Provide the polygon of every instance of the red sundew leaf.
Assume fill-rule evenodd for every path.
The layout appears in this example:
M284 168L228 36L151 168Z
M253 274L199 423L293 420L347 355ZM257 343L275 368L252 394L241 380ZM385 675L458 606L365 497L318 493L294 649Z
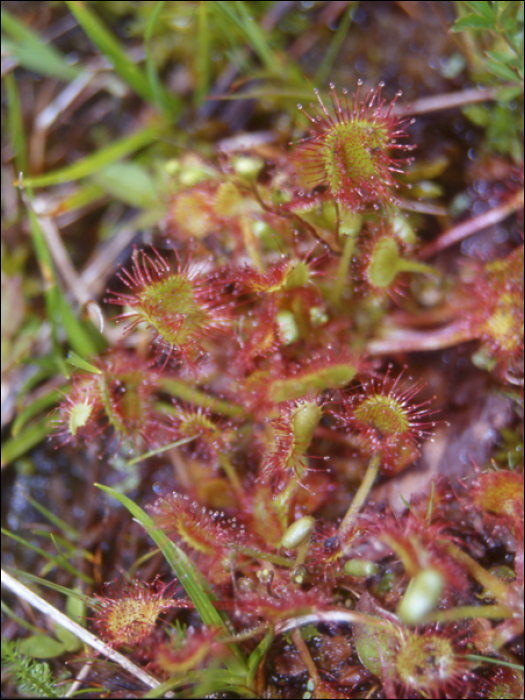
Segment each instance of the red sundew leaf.
M191 364L204 352L203 343L207 337L228 331L230 321L229 309L220 299L217 286L212 278L206 274L206 266L189 260L182 264L177 255L177 270L173 271L168 261L153 248L154 256L134 248L131 272L124 269L118 276L131 293L110 292L109 303L129 307L130 310L117 317L116 321L127 320L126 335L142 324L146 324L154 333L154 339L159 339L160 351L167 350L166 362L173 353L179 354Z
M477 479L473 491L472 500L476 506L485 511L504 518L513 523L523 520L524 504L524 475L513 472L505 471L501 472L489 472L481 474Z
M353 639L358 656L365 667L377 677L381 678L383 674L383 669L392 662L399 648L398 638L394 626L382 628L372 625L353 623ZM360 612L367 613L381 618L379 607L368 593L363 593L356 609Z
M415 147L398 143L398 139L407 137L404 127L412 121L394 116L394 107L401 94L397 93L387 109L383 109L386 101L381 95L383 82L374 90L370 90L362 100L359 93L363 81L359 81L356 93L350 97L345 89L341 100L332 84L330 92L333 114L327 109L317 90L316 95L321 109L312 106L312 117L299 106L311 123L308 136L299 143L293 156L298 180L306 189L323 188L329 196L345 207L358 211L371 204L392 202L392 191L399 187L392 174L401 172L409 159L394 159L388 152L394 150L408 151Z

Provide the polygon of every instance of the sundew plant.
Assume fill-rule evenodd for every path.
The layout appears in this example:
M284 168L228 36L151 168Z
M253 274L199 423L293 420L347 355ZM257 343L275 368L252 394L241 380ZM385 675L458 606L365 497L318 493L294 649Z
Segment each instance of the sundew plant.
M523 698L523 4L518 2L372 3L188 2L66 3L3 2L2 204L2 425L3 563L2 654L6 697L52 697L397 698Z

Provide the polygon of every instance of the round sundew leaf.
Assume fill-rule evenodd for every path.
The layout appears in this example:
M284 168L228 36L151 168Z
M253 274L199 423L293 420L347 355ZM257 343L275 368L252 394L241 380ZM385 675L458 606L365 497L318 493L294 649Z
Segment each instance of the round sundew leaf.
M400 172L410 159L393 157L392 152L409 151L414 147L398 142L407 136L404 129L411 121L394 114L395 103L402 93L397 94L387 109L383 109L386 101L381 94L382 85L360 97L360 83L356 92L352 97L344 89L342 98L338 96L335 87L331 84L330 99L333 107L329 110L316 90L318 108L311 104L312 115L299 107L310 123L307 137L300 142L293 157L298 185L310 189L322 185L329 195L344 208L357 211L372 203L377 204L392 201L392 193L398 186L393 174Z
M420 634L408 632L404 638L403 643L395 659L395 673L404 688L412 688L431 697L436 697L435 693L449 685L453 686L454 681L464 670L461 663L461 658L456 653L450 639L435 633Z
M524 673L513 669L500 667L496 669L491 681L491 686L486 697L493 700L520 698L524 696Z
M206 315L204 311L200 309L194 298L191 282L180 275L173 275L154 284L144 289L139 298L140 303L139 312L146 321L168 342L172 344L181 344L187 340L191 332L198 328L205 321Z
M506 472L489 472L481 474L474 485L473 498L474 503L481 509L499 516L511 519L517 519L523 516L523 510L524 498L523 493L524 479L523 474L505 471Z
M389 437L392 436L405 434L410 428L410 423L405 408L402 403L391 396L386 395L372 395L364 400L355 410L356 418L364 424L384 435Z
M386 128L373 126L365 120L357 120L352 123L341 123L334 126L327 134L322 154L328 181L335 194L343 191L348 180L357 187L364 181L372 179L378 175L377 165L373 153L381 149L385 149L388 145L388 134Z
M173 350L192 363L202 349L200 343L211 333L224 332L229 326L230 317L228 308L221 302L219 288L209 277L204 276L204 267L187 260L183 265L175 252L177 259L176 271L172 270L168 261L153 248L152 255L134 248L132 259L131 271L124 269L118 276L131 293L110 292L109 302L130 309L119 316L117 320L126 319L125 334L130 333L143 322L154 332L154 339L158 339L159 355L167 350L169 356Z

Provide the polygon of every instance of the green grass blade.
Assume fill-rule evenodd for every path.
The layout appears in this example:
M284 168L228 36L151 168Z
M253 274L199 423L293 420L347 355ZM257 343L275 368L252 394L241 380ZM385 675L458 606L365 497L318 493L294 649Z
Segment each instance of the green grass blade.
M13 73L7 73L4 79L6 94L6 100L8 111L8 125L12 150L15 162L16 172L28 172L27 149L24 127L24 122L22 115L17 84L15 79Z
M208 6L206 2L202 2L198 4L197 13L197 49L195 59L195 67L197 80L194 92L193 100L195 108L199 106L206 95L208 94L211 80L210 73L210 32Z
M141 68L131 61L126 52L119 42L108 30L97 16L88 8L87 4L76 0L65 0L67 5L87 35L107 59L114 68L116 73L129 85L131 89L148 102L154 102L154 97L147 78Z
M113 163L126 157L151 143L159 137L159 126L150 126L125 136L121 140L115 141L80 160L59 170L32 178L24 178L24 184L29 187L44 187L77 180L94 174Z
M259 666L272 644L274 639L274 634L273 629L270 629L250 655L248 659L248 684L251 686L254 682Z
M159 19L161 12L165 5L165 0L160 0L156 4L147 25L145 33L144 41L146 60L146 73L152 95L155 103L159 111L164 117L174 119L180 114L183 106L182 100L167 92L164 88L160 80L156 66L154 61L152 47L153 33Z
M15 568L7 566L5 567L6 571L10 572L18 578L24 578L37 584L63 594L69 597L73 597L85 603L87 596L79 591L62 586L46 579Z
M1 12L1 20L2 32L9 36L11 40L2 41L3 51L7 48L16 58L20 65L39 74L51 76L69 82L79 75L80 71L67 63L63 55L54 47L48 44L35 32L26 26L12 15L2 5Z
M350 27L352 22L352 12L355 8L356 2L351 2L348 6L327 50L318 68L312 81L314 85L319 85L325 83L333 68L334 64L347 36Z
M209 585L206 580L183 551L160 530L156 527L151 518L136 504L127 497L104 485L96 484L97 487L117 499L121 504L125 506L134 517L144 528L159 548L176 575L203 620L204 624L220 628L229 637L230 633L222 617L212 604L211 600L212 594ZM244 661L244 656L235 644L230 644L238 659ZM238 671L238 661L236 667Z
M28 406L17 415L12 425L11 432L13 437L17 437L27 422L43 410L48 409L55 405L60 400L61 396L60 392L56 390L52 390L37 399L32 401Z
M267 36L265 32L253 19L244 2L241 1L236 3L237 10L239 14L241 25L246 36L250 44L254 49L259 58L263 64L273 75L282 76L284 71L284 67L281 61L277 57L276 53L269 45Z
M83 573L67 561L62 554L57 555L53 555L23 538L3 528L0 530L4 535L12 539L39 554L58 568L62 568L87 583L92 583L92 579Z
M127 462L128 467L133 465L150 457L163 453L163 452L188 443L196 439L197 435L192 435L162 446L151 450L145 453L141 454Z
M275 53L269 46L264 32L251 17L243 2L238 2L234 3L214 0L213 5L239 30L246 41L256 54L261 62L272 76L283 76L284 68L282 64L276 57Z
M70 539L75 542L78 542L80 538L80 533L68 523L60 518L40 503L27 494L24 494L25 497L33 507L54 525L59 530Z
M471 654L465 654L464 658L471 661L475 662L493 664L498 666L510 668L519 672L523 674L524 668L522 664L504 661L500 659L486 656Z
M184 552L171 541L162 531L157 528L152 520L143 510L127 497L108 487L100 484L95 484L98 488L116 498L121 504L125 506L134 517L141 524L163 553L166 559L179 579L186 592L195 605L205 624L211 624L216 626L223 627L224 623L213 606L209 596L210 590L207 582Z
M67 363L73 366L88 372L95 374L101 374L102 372L99 368L92 364L87 361L82 357L73 352L69 352L67 359Z
M49 430L48 418L44 417L39 421L28 426L16 436L5 441L1 449L1 464L2 468L23 455L34 447L47 437Z
M58 329L62 327L71 346L77 353L96 355L105 347L105 341L91 323L84 323L75 315L57 283L57 278L51 254L37 217L33 210L29 201L27 201L31 233L35 250L44 280L48 284L45 294L48 318L53 328L53 335L57 357L60 356L57 339L58 335Z
M17 615L1 600L0 607L2 613L8 617L23 629L24 629L30 632L40 634L42 630L38 627L28 622L23 618Z
M191 684L192 688L192 694L187 696L194 698L207 697L214 693L234 693L240 697L253 698L257 697L254 693L245 683L244 675L235 675L228 670L213 668L206 668L188 672L182 676L175 676L144 694L142 698L152 699L166 697L167 691L175 689L180 686Z
M65 192L56 193L59 200L58 204L62 214L77 212L81 212L91 206L103 205L105 194L101 188L94 182L88 180L84 180L79 182L75 188L64 188Z
M114 68L116 73L129 85L131 89L148 102L156 105L162 113L174 119L180 114L183 102L165 90L159 79L149 51L148 43L162 8L155 8L146 31L146 57L150 56L149 66L147 60L146 73L129 58L125 49L121 44L106 27L98 16L89 9L87 4L76 0L65 0L67 5L89 37Z

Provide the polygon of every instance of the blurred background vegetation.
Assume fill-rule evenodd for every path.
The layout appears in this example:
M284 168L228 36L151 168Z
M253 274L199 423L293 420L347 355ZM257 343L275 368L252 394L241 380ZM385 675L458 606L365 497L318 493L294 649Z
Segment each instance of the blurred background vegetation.
M145 551L146 536L115 506L111 512L92 484L97 481L114 484L134 498L163 480L162 472L138 473L116 457L112 474L88 452L57 451L45 440L50 432L49 416L74 365L104 349L112 337L99 304L134 243L150 242L165 214L171 192L199 181L207 160L215 161L217 152L234 153L238 138L273 152L303 135L305 120L296 103L310 104L315 86L327 94L329 82L353 92L359 78L371 87L383 80L388 99L402 89L402 103L418 116L410 137L418 147L410 176L413 200L426 203L433 216L415 212L413 223L427 242L459 217L477 216L499 205L519 184L523 158L523 4L519 2L74 2L2 2L2 355L2 525L22 538L2 537L3 564L40 575L57 566L56 583L70 584L70 573L59 567L72 556L76 575L92 586L113 578L120 569L130 570ZM507 254L522 239L519 217L466 240L461 253L484 261ZM497 436L497 450L480 451L480 464L492 457L514 468L522 458L522 436L514 428L519 417ZM11 610L2 608L2 637L15 638L21 626L35 630ZM467 416L483 392L466 384L460 410ZM459 351L439 360L443 372L460 371L466 356ZM63 641L47 656L56 657L72 649ZM86 574L96 569L97 581Z

